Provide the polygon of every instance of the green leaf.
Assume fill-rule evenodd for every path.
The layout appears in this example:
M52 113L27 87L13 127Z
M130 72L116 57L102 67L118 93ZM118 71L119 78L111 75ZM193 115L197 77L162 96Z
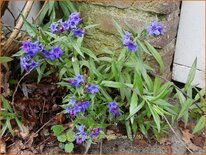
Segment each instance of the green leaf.
M3 56L4 57L0 57L0 63L6 63L12 61L13 59L9 57Z
M98 62L99 62L99 61L95 54L94 55L94 51L93 53L90 49L82 47L80 48L81 50L82 51L89 56Z
M173 105L169 103L165 100L161 99L159 99L153 102L156 103L156 104L161 106L164 107L175 107Z
M10 105L9 101L2 96L3 108L5 109L11 113L13 113L13 110L11 106Z
M137 43L139 44L143 51L149 55L151 55L151 54L148 50L147 48L141 41L137 39Z
M100 25L101 24L91 24L93 25L88 25L85 27L84 28L84 29L88 29L96 27Z
M65 146L65 152L67 153L71 153L72 152L74 148L74 144L72 143L67 143Z
M193 63L189 73L187 77L188 77L186 83L185 88L184 86L184 91L188 91L187 90L191 84L195 77L197 66L197 58L196 58Z
M50 15L54 7L55 1L48 1L49 10L48 11L49 16Z
M164 71L164 64L162 59L159 53L149 42L145 41L144 41L147 47L158 63L160 67L160 72L163 73Z
M138 112L144 105L145 103L145 101L142 101L138 106L133 109L131 109L130 114L126 119L128 119Z
M71 131L66 132L67 141L71 142L75 141L75 133L74 132L70 130Z
M131 113L137 106L138 102L138 98L136 93L134 92L133 92L130 104L130 108L129 109L130 115ZM133 115L129 118L131 119L131 123L133 124Z
M55 135L58 136L64 131L64 129L63 125L53 125L55 126L51 126L53 127L51 128Z
M19 57L23 55L24 53L25 55L25 51L23 50L21 50L12 55L12 57Z
M126 131L127 129L127 135L130 140L133 141L132 130L131 129L130 122L129 121L125 121Z
M150 103L148 103L149 109L153 117L157 127L158 132L160 132L160 118L158 114L154 111L152 105L151 107Z
M31 37L35 37L37 33L37 30L35 26L28 22L24 16L22 14L21 16L23 19L24 23L26 27L26 30Z
M113 23L115 27L123 39L124 33L120 25L113 19Z
M191 99L188 99L181 105L182 107L179 113L178 118L178 119L182 117L185 113L186 112L188 111L193 102Z
M193 131L193 134L198 132L202 130L203 128L204 130L205 124L205 116L201 116L196 125Z
M73 42L72 45L73 47L79 55L80 55L84 58L85 58L84 55L77 44L78 43Z
M66 142L67 138L65 134L63 134L58 136L57 135L57 140L60 142Z
M126 86L124 83L111 81L103 81L102 80L101 85L108 87L115 88L125 88Z

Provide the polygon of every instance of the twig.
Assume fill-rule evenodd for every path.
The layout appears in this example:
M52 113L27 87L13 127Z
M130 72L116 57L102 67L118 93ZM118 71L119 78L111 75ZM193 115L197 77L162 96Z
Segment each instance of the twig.
M21 78L17 84L17 85L12 96L12 99L11 104L13 107L15 113L16 113L14 105L14 101L15 95L21 82L24 78L26 76L34 69L29 70L31 71L25 73Z
M27 31L20 29L17 28L3 23L1 22L2 25L8 29L8 28L16 29L23 32L27 32ZM11 31L12 33L11 29L9 29Z
M84 153L85 154L87 154L91 146L91 142L87 142L89 143L86 143L86 149Z
M192 150L187 147L187 146L181 139L177 134L169 122L167 118L163 115L163 116L170 128L177 138L185 147L191 154L193 153Z
M46 0L43 5L41 9L38 13L33 21L34 24L38 18L39 17L41 13L44 9L45 8L48 1L49 0Z
M185 97L190 98L200 111L201 111L202 115L205 115L205 113L201 108L196 102L195 100L188 95L177 86L172 82L172 83L174 87L180 91ZM157 76L163 80L167 82L171 82L172 81L170 81L158 74L153 72L149 72L149 74L155 77L156 76Z
M100 145L100 149L99 152L100 150L99 154L102 155L102 140L101 138Z
M27 1L27 3L23 11L22 16L24 16L20 18L16 26L15 27L14 31L11 33L10 37L5 44L4 48L3 46L3 51L7 51L7 48L9 48L14 39L18 36L19 32L19 29L21 29L23 25L24 22L23 17L27 18L28 15L31 9L34 2L34 0L29 0L31 1Z

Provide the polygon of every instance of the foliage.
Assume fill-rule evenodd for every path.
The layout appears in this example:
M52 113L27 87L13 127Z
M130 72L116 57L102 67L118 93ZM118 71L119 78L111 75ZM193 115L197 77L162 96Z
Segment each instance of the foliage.
M161 24L154 23L154 29L149 28L137 33L127 24L127 26L131 33L126 31L114 20L114 24L120 34L124 46L118 56L115 52L104 48L104 52L97 55L89 49L83 46L84 33L90 28L94 27L95 25L84 26L81 22L82 20L78 12L74 12L70 15L68 20L62 20L54 21L49 28L43 29L41 27L37 28L25 20L28 34L31 36L31 40L23 42L22 49L14 55L21 58L21 67L28 72L36 70L38 74L38 83L43 78L53 73L58 73L59 80L58 84L67 89L67 95L63 97L62 111L74 125L70 128L66 127L61 124L55 125L52 128L54 134L60 143L60 147L70 154L73 150L75 144L81 144L85 143L90 144L106 137L105 132L107 127L113 124L120 123L125 124L127 130L128 138L132 140L139 130L146 138L151 130L159 141L161 134L167 133L167 125L162 118L169 117L174 121L182 118L187 126L190 109L200 119L193 132L198 132L204 127L203 123L204 119L199 110L192 102L197 101L201 108L204 109L204 90L199 91L191 85L195 75L197 59L194 63L185 86L182 90L177 89L172 82L164 82L160 76L151 76L151 72L157 74L151 66L144 62L143 55L150 56L156 60L160 67L159 73L164 73L164 64L158 51L146 40L149 34L153 37L159 35L163 35L163 28ZM177 91L175 97L179 99L180 104L174 105L170 103L169 98L173 91ZM194 90L198 93L193 100L192 94ZM71 21L77 22L74 28L72 28ZM52 12L48 7L47 11ZM189 96L185 96L184 92ZM57 4L53 2L52 5Z
M1 99L3 104L0 115L0 123L2 127L1 134L2 137L6 132L7 128L12 135L14 134L13 131L12 127L11 122L12 121L14 120L18 126L21 131L25 130L23 129L23 125L16 113L14 112L12 107L10 105L9 101L2 96L1 95Z

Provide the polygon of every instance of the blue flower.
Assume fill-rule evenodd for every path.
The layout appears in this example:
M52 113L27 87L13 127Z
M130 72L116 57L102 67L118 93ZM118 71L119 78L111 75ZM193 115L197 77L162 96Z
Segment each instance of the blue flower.
M83 133L85 129L85 125L81 125L78 127L78 131L81 133Z
M71 107L68 107L67 110L70 116L74 117L74 115L75 117L77 113L75 109Z
M49 50L44 49L42 52L46 59L50 60L54 60L59 58L59 57L63 56L63 52L60 48L60 46L55 46L57 47L52 47L51 52L47 51Z
M102 129L100 128L94 128L93 130L92 128L91 137L93 138L99 136L100 132Z
M131 33L127 32L126 33L124 36L124 41L127 41L131 39L132 35Z
M76 101L75 99L71 99L68 103L68 105L73 106L75 105Z
M69 82L70 84L75 87L80 87L81 83L84 83L84 76L79 74L74 78L75 79L69 80Z
M52 47L50 54L51 55L50 58L52 60L58 59L59 57L63 56L63 52L60 48L60 46L55 46L57 47Z
M28 41L24 41L22 47L27 54L31 56L36 56L38 51L41 51L42 50L42 46L40 45L38 41L34 42Z
M128 49L130 51L136 52L137 50L137 44L130 40L129 41L124 43L125 47L126 45Z
M132 34L128 32L127 31L123 38L123 45L127 47L129 51L131 51L136 52L137 50L137 44L135 43L131 40Z
M91 84L90 84L87 89L87 92L94 94L98 92L99 92L99 85Z
M152 24L151 25L147 27L148 32L150 36L156 36L163 35L164 31L164 28L162 24L156 21L152 21Z
M56 23L52 23L50 26L50 28L52 32L53 33L58 32L58 24Z
M62 28L63 26L64 31L67 30L71 29L70 28L70 24L69 21L64 21L64 23L61 19L60 21Z
M80 13L78 12L73 12L69 17L69 21L68 19L71 30L72 29L76 29L78 25L82 20L80 17Z
M22 58L21 59L21 63L20 63L22 68L25 70L27 71L25 72L29 72L30 70L35 68L39 66L39 63L33 60L30 55L28 55Z
M85 34L85 30L78 28L80 29L73 29L73 32L76 37L81 37Z
M85 112L87 110L91 103L90 101L85 101L79 104L80 106L81 104L81 112Z
M114 101L112 102L110 102L108 106L109 110L109 113L110 111L113 115L114 116L119 116L120 115L119 108L118 104Z
M89 138L86 132L79 132L81 133L76 133L75 138L76 136L76 142L77 144L81 144L86 140Z

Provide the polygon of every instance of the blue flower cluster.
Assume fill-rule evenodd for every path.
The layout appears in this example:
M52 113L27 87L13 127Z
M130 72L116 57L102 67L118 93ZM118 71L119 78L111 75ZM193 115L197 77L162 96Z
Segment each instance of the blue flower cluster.
M100 131L103 129L99 128L96 128L92 129L90 137L87 133L86 131L85 133L85 126L84 125L80 125L78 129L78 133L75 134L76 138L76 142L77 144L81 144L85 141L89 139L91 136L91 138L98 137L100 133Z
M75 87L79 88L81 85L82 84L84 83L84 76L79 74L76 76L76 77L70 80L69 81L70 85L74 86ZM92 83L87 87L87 92L93 94L100 92L99 91L99 85L96 85Z
M73 34L78 37L82 37L85 33L85 30L80 28L78 28L79 23L83 20L80 17L80 13L78 12L74 12L69 16L68 20L64 21L62 19L57 22L52 23L50 27L50 28L53 34L54 33L63 33L68 30L72 30Z
M75 116L79 113L84 112L87 110L91 103L90 101L82 101L78 103L75 102L78 102L74 99L70 100L68 104L69 106L67 109L67 110L70 115L70 116L74 117Z
M84 84L84 76L79 74L74 78L75 79L69 80L70 85L71 85L78 88L80 87L83 82Z
M136 52L137 50L137 44L131 40L132 34L128 32L126 32L126 35L125 33L123 40L124 38L123 43L123 45L127 47L129 51L131 51Z
M21 63L20 64L23 69L27 71L25 72L29 72L30 70L39 66L39 63L33 60L30 55L28 55L22 58L21 59Z
M60 48L60 46L52 47L51 48L51 52L47 51L49 50L44 49L42 45L40 45L38 41L34 42L27 40L28 41L24 41L22 45L22 48L26 54L25 57L21 58L21 63L20 63L22 68L28 72L32 69L33 69L39 66L39 62L37 62L34 60L33 59L36 55L37 57L38 52L42 52L44 56L47 60L54 60L60 58L62 55L63 57L63 52Z
M84 141L89 139L89 137L87 133L85 131L85 127L86 126L83 125L79 126L78 131L80 132L76 133L75 137L76 135L76 143L78 144L82 144Z
M151 25L147 27L148 32L150 36L158 36L163 35L164 31L163 25L160 23L156 21L152 21L152 24Z
M110 111L113 115L113 116L117 117L115 116L120 116L119 108L118 104L114 101L112 102L110 102L108 106L109 110L109 113Z
M55 46L57 47L51 47L51 52L47 51L49 50L44 49L42 52L46 59L49 60L54 60L60 58L62 55L63 57L63 52L60 48L60 46Z

